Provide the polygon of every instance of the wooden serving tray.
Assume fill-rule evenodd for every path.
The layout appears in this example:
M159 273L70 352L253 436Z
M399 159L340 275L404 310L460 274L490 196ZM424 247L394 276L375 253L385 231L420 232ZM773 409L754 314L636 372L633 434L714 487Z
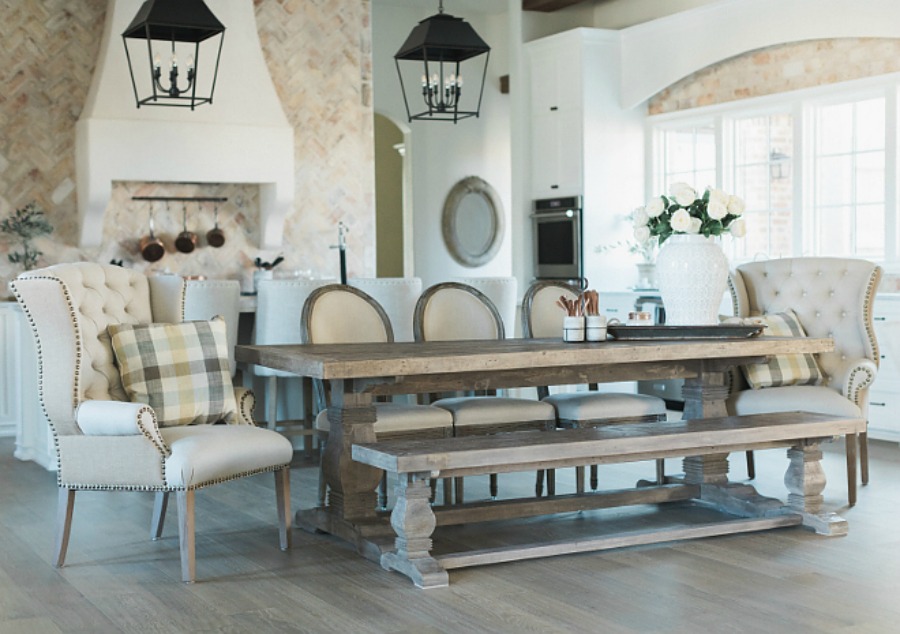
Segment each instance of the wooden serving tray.
M748 338L757 336L766 328L764 324L754 325L721 324L705 326L677 326L671 325L645 326L607 325L607 332L613 339L622 340L641 340L664 339L674 340L685 339L715 339Z

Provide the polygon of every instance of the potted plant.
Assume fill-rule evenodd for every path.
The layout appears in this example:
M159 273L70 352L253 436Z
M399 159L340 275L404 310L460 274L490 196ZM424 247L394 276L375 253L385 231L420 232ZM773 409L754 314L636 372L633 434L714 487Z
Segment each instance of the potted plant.
M26 271L34 268L39 258L43 253L34 246L33 239L51 233L54 229L45 216L43 210L39 209L34 202L30 202L0 222L0 231L10 236L12 241L19 243L21 248L10 252L7 257L12 264L21 264Z

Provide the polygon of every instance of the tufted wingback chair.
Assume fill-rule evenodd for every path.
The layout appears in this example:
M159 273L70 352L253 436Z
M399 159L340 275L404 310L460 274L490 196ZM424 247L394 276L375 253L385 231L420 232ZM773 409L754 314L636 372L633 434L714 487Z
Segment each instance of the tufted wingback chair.
M730 276L729 284L735 315L742 317L776 313L790 309L795 313L808 336L834 338L835 351L815 355L823 376L822 385L773 387L750 391L736 372L733 392L728 401L729 411L737 415L795 410L802 410L841 415L867 417L869 387L875 379L879 357L872 319L872 306L882 272L881 268L865 260L815 257L777 259L740 265ZM868 482L867 438L864 434L846 436L849 504L856 502L856 469L858 440L863 484Z
M122 384L107 329L112 324L139 324L182 321L184 306L184 281L178 276L149 277L122 267L89 263L60 264L22 274L10 284L32 327L38 354L40 401L50 424L58 460L59 509L54 563L58 568L64 565L76 490L152 491L157 493L150 534L154 540L161 536L169 492L177 492L182 579L194 581L194 492L203 487L262 472L275 472L281 548L290 547L289 466L292 456L291 444L279 435L254 426L251 416L253 395L241 387L235 391L238 413L235 424L197 425L160 427L154 410L146 404L129 402Z

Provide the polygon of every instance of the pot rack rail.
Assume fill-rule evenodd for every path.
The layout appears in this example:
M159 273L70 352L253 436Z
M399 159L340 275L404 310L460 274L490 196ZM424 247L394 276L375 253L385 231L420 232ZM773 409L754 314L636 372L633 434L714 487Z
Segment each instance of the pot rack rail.
M223 203L228 201L228 197L181 197L159 196L132 196L131 199L135 201L149 201L172 202L219 202Z

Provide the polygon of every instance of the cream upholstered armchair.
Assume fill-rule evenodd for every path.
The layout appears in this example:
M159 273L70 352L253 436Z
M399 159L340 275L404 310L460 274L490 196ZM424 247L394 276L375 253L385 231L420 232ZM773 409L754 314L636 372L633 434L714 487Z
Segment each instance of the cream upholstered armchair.
M10 284L32 327L38 352L40 401L51 426L58 462L59 509L54 564L60 568L65 562L76 490L152 491L157 493L151 525L151 539L161 536L169 492L176 492L182 577L185 582L195 579L194 494L200 488L258 473L274 471L281 549L290 548L289 467L293 452L290 442L277 434L255 426L251 418L253 399L251 392L231 385L224 320L180 323L184 308L184 282L179 276L148 277L125 268L91 263L61 264L23 274ZM140 348L157 354L157 376L130 351ZM135 396L146 387L150 396L142 402ZM209 424L222 419L228 424Z
M729 412L739 415L780 411L801 410L857 417L867 417L869 387L875 379L879 360L878 347L872 323L872 306L882 270L871 262L857 259L817 258L778 259L745 264L736 268L729 280L735 315L741 317L783 314L792 311L806 335L812 337L832 337L836 346L833 352L816 354L812 369L820 378L794 380L798 373L788 363L768 372L779 359L771 359L755 389L749 389L743 375L734 374L735 384L728 402ZM856 503L857 439L863 484L868 482L867 436L863 434L846 436L846 446L849 504ZM748 461L752 467L752 455L748 455Z

